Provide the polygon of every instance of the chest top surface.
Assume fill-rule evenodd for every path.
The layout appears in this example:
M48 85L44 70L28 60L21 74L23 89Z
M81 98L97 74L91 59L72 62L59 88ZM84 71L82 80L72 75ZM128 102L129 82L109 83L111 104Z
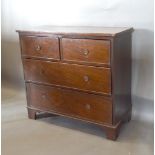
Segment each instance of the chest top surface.
M41 26L39 27L31 28L29 29L17 30L17 32L24 33L30 32L33 33L48 33L64 35L67 34L77 34L94 35L100 35L109 36L113 36L126 32L132 32L133 30L133 28L129 27L101 27L85 26Z

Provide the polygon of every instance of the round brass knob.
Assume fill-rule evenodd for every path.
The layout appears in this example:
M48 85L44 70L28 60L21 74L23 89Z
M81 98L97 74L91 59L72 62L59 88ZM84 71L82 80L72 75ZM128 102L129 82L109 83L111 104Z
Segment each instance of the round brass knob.
M35 48L36 51L40 51L41 50L41 46L39 45L38 44Z
M87 110L90 110L91 107L90 104L86 104L85 106Z
M89 81L89 77L86 75L83 77L85 82L88 82Z
M42 98L45 99L46 99L46 94L42 94Z
M83 53L86 57L89 53L89 52L86 48L83 52Z

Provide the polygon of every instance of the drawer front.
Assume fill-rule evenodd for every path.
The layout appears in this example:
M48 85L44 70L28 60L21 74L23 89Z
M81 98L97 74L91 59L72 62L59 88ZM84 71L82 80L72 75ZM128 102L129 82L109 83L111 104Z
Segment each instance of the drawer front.
M72 39L64 38L62 39L62 43L63 59L65 60L72 61L76 61L92 63L109 64L110 64L110 41L106 40L99 40L81 39Z
M78 89L86 91L90 91L105 94L111 94L111 74L110 69L102 67L96 67L80 65L71 64L55 62L44 61L36 60L24 59L23 62L24 65L25 79L29 81L34 81L49 84L59 85L71 88Z
M54 37L43 37L27 36L21 36L20 40L21 42L22 56L33 57L43 58L56 59L60 59L59 52L59 45L58 38Z
M82 93L75 91L67 90L65 89L39 85L35 84L32 84L28 83L27 86L27 92L29 97L29 101L28 106L40 109L46 111L51 111L67 115L96 122L101 123L112 123L112 103L110 98L101 96L99 95L91 95L86 93Z

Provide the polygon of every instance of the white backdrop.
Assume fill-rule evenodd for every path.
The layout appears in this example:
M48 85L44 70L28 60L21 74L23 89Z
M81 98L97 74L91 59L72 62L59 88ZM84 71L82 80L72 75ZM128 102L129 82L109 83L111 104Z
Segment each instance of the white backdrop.
M133 34L133 45L132 58L133 62L132 79L132 90L133 102L134 106L133 111L135 118L142 119L153 120L153 52L153 0L2 0L2 80L6 80L19 88L23 88L23 76L18 40L18 36L15 32L16 29L20 29L43 25L69 25L92 26L121 26L133 27L135 30Z

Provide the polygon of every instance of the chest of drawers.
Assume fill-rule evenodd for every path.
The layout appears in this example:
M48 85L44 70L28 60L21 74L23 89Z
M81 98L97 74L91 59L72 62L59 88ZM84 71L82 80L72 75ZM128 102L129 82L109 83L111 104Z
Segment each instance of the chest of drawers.
M23 63L25 83L26 84L27 102L28 116L32 119L36 119L39 112L42 112L60 115L93 123L103 126L105 132L108 139L116 140L122 123L131 119L131 41L132 28L115 28L93 27L47 27L39 30L37 29L28 31L22 30L18 30L20 41L22 61Z

